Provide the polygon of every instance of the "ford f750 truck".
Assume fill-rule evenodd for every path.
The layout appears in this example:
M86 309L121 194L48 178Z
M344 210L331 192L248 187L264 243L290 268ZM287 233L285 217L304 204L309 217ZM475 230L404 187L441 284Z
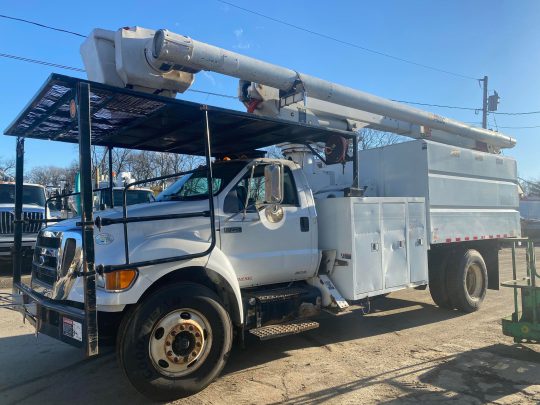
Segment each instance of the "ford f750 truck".
M370 298L407 287L428 288L438 306L468 312L479 310L488 288L499 288L498 250L501 239L520 236L516 161L497 152L516 143L511 137L454 121L160 30L156 32L135 27L114 32L95 30L81 47L90 81L54 74L5 133L18 137L14 285L11 303L41 332L83 349L88 357L97 354L104 339L115 336L118 359L128 379L138 390L153 399L166 400L195 394L216 379L228 358L233 340L242 342L246 332L266 340L318 328L317 317L323 310L337 315L350 310L350 304L365 305ZM79 143L82 216L54 224L50 223L40 232L34 253L31 286L20 282L21 200L24 141L33 138ZM152 203L127 206L126 192L146 180L124 186L122 206L93 213L90 145L127 148L204 156L204 164L195 170L147 180L178 179ZM240 98L249 111L245 113L176 100L174 94L187 90L199 70L211 70L240 78ZM398 132L416 140L359 152L358 131L362 126ZM265 158L261 148L277 144L282 148L284 159Z

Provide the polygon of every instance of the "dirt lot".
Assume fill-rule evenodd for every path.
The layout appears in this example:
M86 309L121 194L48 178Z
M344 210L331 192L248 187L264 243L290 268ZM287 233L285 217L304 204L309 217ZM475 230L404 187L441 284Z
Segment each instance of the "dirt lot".
M536 404L540 402L540 347L516 345L501 333L500 318L512 313L512 290L504 289L498 292L490 291L481 312L467 315L434 307L428 291L403 291L374 302L371 315L363 316L359 310L340 317L327 316L322 319L320 328L301 335L264 342L250 340L246 349L235 348L221 377L203 392L180 403L199 404L247 403L276 404L316 404L320 403L359 404L381 403L390 404L441 403L465 403ZM30 326L22 324L18 314L3 309L0 313L0 404L42 404L46 403L67 404L149 403L125 381L110 348L97 359L83 360L77 350L44 336L35 337ZM509 255L506 251L501 258L504 279L510 279Z

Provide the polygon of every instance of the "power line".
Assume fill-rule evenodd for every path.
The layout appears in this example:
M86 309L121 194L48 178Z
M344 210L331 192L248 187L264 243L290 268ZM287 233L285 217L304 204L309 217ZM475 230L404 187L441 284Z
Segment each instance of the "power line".
M187 91L209 95L217 96L225 98L235 99L236 101L237 97L236 96L228 95L227 94L210 92L200 90L192 89L188 89Z
M0 57L12 59L25 62L31 63L63 69L68 70L80 72L85 72L84 69L45 61L35 59L27 58L9 54L0 53ZM237 97L225 94L205 91L196 89L188 89L189 92L204 94L208 95L221 97L225 98L236 99Z
M18 56L9 54L0 53L0 57L12 59L26 62L31 63L43 65L68 70L80 72L85 72L85 70L84 69L68 66L54 63L45 61L28 58Z
M525 115L540 114L540 111L530 111L528 112L489 112L490 114L503 115Z
M540 128L540 125L536 125L534 126L500 126L497 128L506 129L527 129Z
M256 11L245 8L224 0L215 0L221 3L232 7L258 16L286 26L318 36L341 44L365 51L395 60L446 74L477 81L478 78L454 72L428 65L417 62L399 57L383 52L372 49L319 32L284 21L261 13Z
M443 105L437 104L423 103L404 100L399 100L391 99L391 101L414 105L428 106L441 108L456 109L462 110L477 111L481 110L481 108L466 107L458 106Z
M61 32L66 33L80 37L86 38L86 35L81 34L76 32L63 29L50 26L33 21L15 17L0 14L0 18L2 18L25 23L38 26L44 28L52 30Z

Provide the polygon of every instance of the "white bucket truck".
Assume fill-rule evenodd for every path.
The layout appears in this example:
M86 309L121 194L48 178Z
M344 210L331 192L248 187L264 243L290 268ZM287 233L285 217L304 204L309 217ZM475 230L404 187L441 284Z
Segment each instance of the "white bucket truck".
M16 283L15 299L24 297L23 311L41 331L96 354L104 336L115 335L119 361L132 385L151 398L165 400L191 395L207 386L218 376L228 358L234 336L241 341L247 331L264 340L317 328L316 316L323 310L338 313L347 311L350 304L408 287L429 288L438 306L470 312L479 309L488 287L498 289L498 242L505 237L520 237L516 161L497 152L511 146L516 142L509 136L478 128L208 45L170 32L134 28L115 31L94 30L81 49L90 82L54 75L30 106L6 132L12 135L80 142L81 176L90 171L88 156L89 144L205 155L207 164L180 177L151 204L118 207L100 212L94 220L84 178L82 184L83 216L42 229L35 249L32 286ZM199 70L210 70L240 78L240 97L249 113L213 108L155 95L173 96L188 89ZM359 153L356 130L364 127L396 132L417 140ZM55 124L69 111L78 119L78 133L68 119L62 126L48 126L49 119L32 110L44 99ZM280 143L285 159L264 159L257 148ZM72 102L68 91L77 93Z

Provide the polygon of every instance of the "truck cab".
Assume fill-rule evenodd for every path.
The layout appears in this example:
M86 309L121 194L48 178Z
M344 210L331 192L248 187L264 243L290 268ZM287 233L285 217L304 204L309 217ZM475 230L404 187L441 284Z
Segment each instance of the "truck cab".
M220 273L225 271L239 288L246 288L306 279L315 275L320 259L318 244L316 213L313 195L301 168L290 160L263 159L222 160L213 164L213 187L218 237L210 261ZM208 243L210 229L206 218L190 218L166 221L145 222L129 228L129 261L151 260L166 256L196 253L202 243ZM142 203L129 206L128 215L139 216L165 215L206 209L208 205L208 186L206 168L201 168L180 178L160 194L154 203ZM152 284L168 273L192 266L193 261L180 264L152 266L139 269L127 288L116 285L109 289L106 277L98 277L97 306L113 312L123 310L126 305L135 304ZM95 232L96 263L121 264L125 260L123 226L117 224ZM45 228L40 234L35 262L48 262L54 254L43 245L66 246L66 236L78 233L76 218ZM61 297L77 301L82 299L82 284L67 288L42 282L51 265L34 265L34 288L48 291L52 299L55 291L61 293ZM265 201L268 183L264 173L276 166L281 173L281 200L272 205ZM113 219L122 217L122 206L99 212L100 218ZM74 251L80 250L80 235L75 240ZM54 272L57 266L65 268L70 264L55 262ZM67 272L63 280L71 279Z

